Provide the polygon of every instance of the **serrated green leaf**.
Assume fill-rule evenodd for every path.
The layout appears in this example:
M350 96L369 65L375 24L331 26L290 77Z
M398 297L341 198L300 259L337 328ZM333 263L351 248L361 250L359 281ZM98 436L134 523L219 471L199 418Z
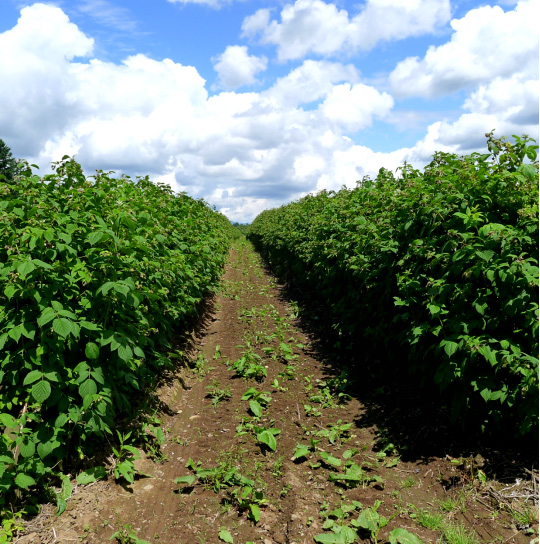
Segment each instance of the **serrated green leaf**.
M85 349L85 353L86 357L92 360L97 359L99 356L99 349L98 345L93 342L88 342Z
M46 307L42 312L40 316L37 320L38 327L42 327L51 321L56 318L56 314L55 310L51 307Z
M90 331L97 331L101 329L98 325L88 321L82 320L80 323L80 327Z
M23 382L23 385L27 385L39 380L43 377L43 373L42 372L37 370L33 370L28 373L25 378Z
M134 354L138 357L143 358L145 357L145 355L143 351L140 347L137 346L133 348L133 350Z
M446 353L450 358L456 351L457 351L459 347L458 343L451 341L446 340L441 342L441 346L442 344Z
M117 465L116 468L121 475L130 483L134 482L135 473L133 464L130 460L126 460Z
M20 275L24 277L29 274L36 269L35 265L31 262L25 262L18 266L17 271Z
M43 443L38 443L37 448L37 452L39 456L42 460L46 458L53 450L53 447L52 442L48 441Z
M27 439L21 443L20 447L20 451L21 455L25 458L29 458L33 456L34 455L36 450L36 446L35 443Z
M91 371L91 375L94 379L95 380L102 385L106 384L105 383L105 380L102 369L101 367L96 367Z
M68 335L73 333L74 331L73 325L72 321L67 318L56 318L53 322L53 329L59 336L66 339Z
M0 424L1 422L4 427L10 428L14 428L17 426L17 422L13 416L7 413L0 413Z
M97 385L95 381L91 379L86 379L79 387L79 395L84 398L87 396L92 395L97 393L98 389L97 390Z
M58 371L51 371L50 372L46 372L43 376L48 380L54 382L59 382L63 379Z
M77 484L82 485L89 484L101 479L103 479L107 476L107 472L104 466L96 466L86 470L78 475L76 479Z
M67 414L63 413L59 414L55 421L54 426L55 428L59 429L63 428L63 427L68 420L69 419Z
M103 232L99 231L95 231L90 234L87 239L87 243L88 241L92 246L96 244L103 238L104 234Z
M36 482L32 477L26 474L22 473L18 473L15 478L15 482L20 488L27 489L31 486L35 486Z
M9 299L11 299L17 291L17 289L14 285L10 284L4 289L4 292L5 296Z
M38 259L32 259L32 263L37 266L43 268L48 269L52 269L53 267L49 264Z
M51 386L49 382L44 380L35 383L32 388L31 391L32 396L37 402L42 404L51 394Z
M120 345L117 350L119 356L123 361L127 362L132 358L133 354L132 350L131 350L130 346L124 346Z
M20 325L10 329L8 332L9 337L10 337L17 342L18 342L22 334L22 326Z

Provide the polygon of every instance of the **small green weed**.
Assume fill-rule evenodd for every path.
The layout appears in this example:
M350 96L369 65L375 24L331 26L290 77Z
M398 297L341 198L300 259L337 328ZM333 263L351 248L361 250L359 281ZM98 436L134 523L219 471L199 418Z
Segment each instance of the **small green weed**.
M212 400L212 405L215 411L218 404L223 400L231 398L232 396L231 386L223 387L222 388L217 379L214 379L212 385L207 386L208 394Z
M146 544L150 542L139 539L136 532L130 524L124 524L122 529L117 531L111 535L109 539L116 539L118 543L125 544Z

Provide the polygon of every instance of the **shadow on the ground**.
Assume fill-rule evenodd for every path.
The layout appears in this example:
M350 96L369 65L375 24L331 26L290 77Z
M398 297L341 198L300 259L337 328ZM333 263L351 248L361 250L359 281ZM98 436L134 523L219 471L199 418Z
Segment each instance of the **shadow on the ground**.
M311 355L322 362L329 378L339 376L344 369L348 370L351 387L346 392L360 401L366 410L354 421L359 428L376 428L378 439L375 449L391 451L396 448L404 462L428 463L435 458L469 458L480 457L483 471L490 478L504 481L519 478L530 479L531 468L538 469L538 436L516 441L510 428L508 434L482 435L467 422L452 422L449 397L440 391L436 385L424 384L397 365L378 347L365 347L365 341L341 338L332 327L328 309L309 293L299 289L287 281L276 277L270 266L263 260L265 271L278 279L282 300L299 308L296 324L311 340ZM407 362L405 349L394 349L392 354L400 360Z

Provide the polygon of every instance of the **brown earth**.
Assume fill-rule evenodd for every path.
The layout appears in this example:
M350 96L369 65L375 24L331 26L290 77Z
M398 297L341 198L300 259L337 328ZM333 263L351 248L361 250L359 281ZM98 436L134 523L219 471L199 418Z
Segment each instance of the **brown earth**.
M52 505L44 506L41 515L26 523L25 530L14 539L14 543L134 543L141 540L152 543L220 543L220 531L227 530L235 543L312 543L321 532L332 536L328 521L357 530L357 542L389 542L391 531L399 528L410 531L422 542L501 543L538 543L537 470L526 471L520 463L502 455L507 465L499 480L492 480L493 452L481 452L467 458L449 446L447 451L427 456L422 448L437 427L438 407L432 407L432 420L417 426L416 440L421 450L404 452L384 434L384 415L397 410L388 399L384 402L339 395L341 382L332 367L332 352L321 353L317 337L297 319L297 305L286 300L283 288L268 274L249 245L241 242L232 250L221 288L207 312L191 353L192 368L181 368L175 378L161 387L159 394L164 410L160 416L165 434L161 461L145 456L135 464L140 473L134 483L116 482L112 476L114 458L110 456L109 480L76 487L64 513L56 518ZM246 354L255 353L261 358L268 375L261 381L239 377L229 366ZM247 400L240 399L251 386L272 396L260 419L254 419ZM380 531L355 527L353 522L365 508L376 507L379 501L378 513L390 522L379 521ZM260 500L242 504L238 497L248 486L226 480L227 471L254 481L250 498L258 491ZM343 480L330 480L331 475L345 473L347 464L362 467L365 479L348 488ZM275 451L258 441L251 425L279 429ZM221 468L221 474L213 480L195 479L193 483L174 483L176 478L195 474L198 462L203 469ZM309 446L311 439L318 442L308 455L295 460L293 454L298 444ZM229 387L231 396L213 405L209 390L223 394ZM259 505L260 520L250 520L250 503ZM324 462L321 451L331 456ZM336 428L350 423L348 430Z

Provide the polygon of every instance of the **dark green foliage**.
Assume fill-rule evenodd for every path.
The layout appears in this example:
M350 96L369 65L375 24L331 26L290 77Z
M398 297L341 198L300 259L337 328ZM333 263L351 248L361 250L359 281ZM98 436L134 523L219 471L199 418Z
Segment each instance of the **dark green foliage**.
M12 181L17 172L17 166L18 168L17 160L14 158L10 149L1 138L0 141L0 176L4 176L8 180Z
M17 179L15 185L0 180L0 431L5 431L0 440L0 498L7 498L15 483L22 488L30 487L52 471L60 461L76 452L82 457L103 444L103 436L113 434L117 419L127 417L145 389L152 385L159 370L169 363L163 354L175 330L181 330L196 313L199 302L217 285L228 251L231 222L202 202L183 195L175 196L167 186L154 184L147 179L114 178L104 171L87 179L76 162L66 157L55 167L55 173L41 179L29 170Z
M355 189L321 193L280 208L264 212L252 223L249 238L281 274L289 275L317 293L317 297L330 308L336 328L391 354L397 366L407 365L425 385L436 384L452 395L454 416L493 430L512 424L517 435L525 435L538 426L538 166L536 150L527 137L517 138L514 144L488 136L489 153L462 157L438 152L423 173L404 164L398 178L382 168L375 180L365 179Z

